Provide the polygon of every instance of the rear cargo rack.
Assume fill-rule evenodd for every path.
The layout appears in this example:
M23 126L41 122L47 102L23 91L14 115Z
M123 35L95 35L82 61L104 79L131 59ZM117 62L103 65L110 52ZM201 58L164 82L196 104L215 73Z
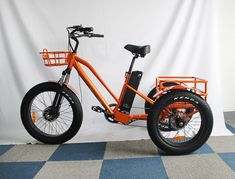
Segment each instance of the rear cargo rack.
M207 92L207 85L208 81L197 77L189 76L159 76L156 80L156 91L157 93L165 88L167 88L168 87L164 86L164 83L176 83L197 94L204 98L206 101L208 93Z

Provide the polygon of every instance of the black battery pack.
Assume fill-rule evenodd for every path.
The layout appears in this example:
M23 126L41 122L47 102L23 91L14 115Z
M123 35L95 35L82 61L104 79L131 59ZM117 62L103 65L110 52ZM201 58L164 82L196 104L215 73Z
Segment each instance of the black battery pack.
M120 107L120 111L122 112L129 113L131 109L136 93L131 90L128 87L124 93L124 96L121 103ZM137 90L141 80L143 72L139 71L133 71L131 74L130 78L128 82L128 85Z

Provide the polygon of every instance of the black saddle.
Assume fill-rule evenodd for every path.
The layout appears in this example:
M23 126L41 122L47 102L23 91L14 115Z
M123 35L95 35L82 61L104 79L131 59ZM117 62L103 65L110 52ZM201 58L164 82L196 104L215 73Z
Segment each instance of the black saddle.
M143 57L147 54L150 53L150 45L140 46L138 46L129 44L124 47L124 48L129 51L133 53L133 54L137 54L141 56L142 57Z

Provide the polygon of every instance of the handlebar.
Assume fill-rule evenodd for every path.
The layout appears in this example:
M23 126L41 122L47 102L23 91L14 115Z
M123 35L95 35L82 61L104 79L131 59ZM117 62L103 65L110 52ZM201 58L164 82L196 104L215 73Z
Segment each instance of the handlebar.
M82 27L82 25L75 25L73 26L67 27L69 42L69 47L73 50L71 51L76 52L79 44L78 38L83 37L89 37L87 38L95 37L102 38L105 36L101 34L98 34L90 33L94 30L93 27ZM74 49L71 44L70 39L73 39L76 43Z
M80 32L90 32L94 30L93 27L83 27L80 25L76 25L72 26L66 28L68 29L72 29Z
M74 36L79 37L102 37L100 38L104 37L104 35L91 33L94 29L92 28L94 27L82 27L82 25L76 25L68 27L67 26L67 30L73 30L69 33L72 37L74 33ZM77 34L77 32L80 32L84 34Z
M78 38L83 37L89 37L87 38L95 37L102 38L105 36L101 34L87 33L87 32L83 34L80 34L74 33L74 35L71 35L71 38L74 37Z

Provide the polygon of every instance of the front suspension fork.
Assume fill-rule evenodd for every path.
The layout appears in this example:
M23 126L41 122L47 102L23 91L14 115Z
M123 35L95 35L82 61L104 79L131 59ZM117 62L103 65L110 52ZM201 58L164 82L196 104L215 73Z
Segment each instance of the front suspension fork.
M64 84L68 84L70 77L71 69L68 68L66 69L62 72L62 75L60 79L59 78L59 83L62 87L63 85Z
M52 103L52 107L57 110L59 110L60 107L63 99L62 92L63 84L68 84L70 78L70 74L71 70L67 68L67 69L62 72L62 75L58 82L61 87L60 87L56 93L55 97Z

